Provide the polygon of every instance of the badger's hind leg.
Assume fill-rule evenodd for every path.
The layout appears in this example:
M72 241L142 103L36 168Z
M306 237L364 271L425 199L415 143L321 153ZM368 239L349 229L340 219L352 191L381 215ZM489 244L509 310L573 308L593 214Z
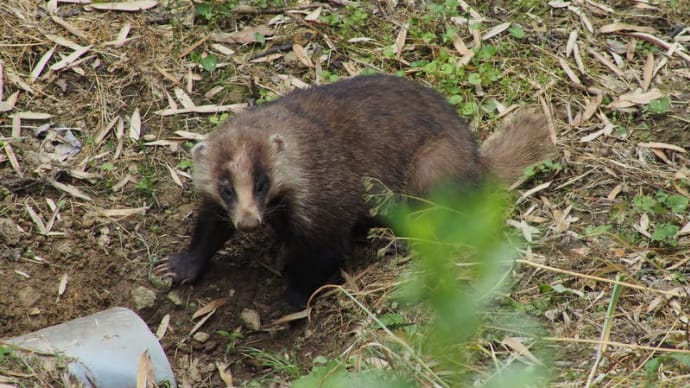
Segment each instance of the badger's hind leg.
M234 232L234 228L228 219L224 209L210 200L204 200L199 208L189 245L181 251L165 258L157 265L154 271L157 275L170 278L176 283L193 282L200 276L206 267L209 260L224 244Z
M407 172L407 194L418 196L426 196L435 185L443 182L464 187L468 185L474 185L479 182L484 173L484 168L481 162L478 146L471 135L458 132L448 132L427 141L415 154Z

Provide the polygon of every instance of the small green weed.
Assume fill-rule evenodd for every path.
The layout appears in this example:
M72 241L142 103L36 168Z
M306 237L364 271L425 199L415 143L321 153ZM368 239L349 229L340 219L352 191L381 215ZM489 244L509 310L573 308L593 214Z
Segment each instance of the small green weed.
M295 358L294 354L287 352L280 354L276 354L252 347L244 347L240 350L243 355L256 361L263 367L270 369L270 374L282 374L291 379L298 379L302 374L301 368L299 367Z
M216 333L222 337L227 338L228 342L226 346L226 353L233 350L236 346L239 341L244 338L242 331L238 329L230 332L225 330L218 330Z

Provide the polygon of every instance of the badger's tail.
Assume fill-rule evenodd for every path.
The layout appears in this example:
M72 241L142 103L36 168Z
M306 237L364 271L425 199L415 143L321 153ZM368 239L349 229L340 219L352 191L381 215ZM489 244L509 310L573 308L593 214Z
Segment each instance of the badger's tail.
M481 147L481 156L485 164L493 175L506 184L512 184L520 178L527 167L543 162L555 154L555 148L548 127L548 119L539 108L535 107L524 108L508 117L491 136L484 141Z

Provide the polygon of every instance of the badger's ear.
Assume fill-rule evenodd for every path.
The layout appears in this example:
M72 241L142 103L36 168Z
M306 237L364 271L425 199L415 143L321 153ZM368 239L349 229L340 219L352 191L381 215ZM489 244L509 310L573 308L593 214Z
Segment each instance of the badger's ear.
M285 148L285 142L283 137L279 134L274 134L270 136L270 140L273 147L276 153L283 151Z
M191 153L194 164L195 163L199 162L201 159L205 158L208 148L208 146L206 142L203 141L196 144L196 145L191 148Z

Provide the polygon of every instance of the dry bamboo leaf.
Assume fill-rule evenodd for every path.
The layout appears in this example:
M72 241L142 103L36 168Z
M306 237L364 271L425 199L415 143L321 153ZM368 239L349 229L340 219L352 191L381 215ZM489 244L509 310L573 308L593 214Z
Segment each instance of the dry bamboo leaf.
M492 38L500 34L510 28L511 23L509 22L504 22L494 27L488 31L483 35L481 39L483 40L487 40Z
M23 79L13 72L8 69L6 74L7 78L10 82L15 84L20 88L32 94L36 94L32 87L25 82L24 83Z
M637 40L635 39L631 39L626 46L626 59L631 62L634 58L635 51L637 46Z
M140 207L138 208L125 208L105 209L101 209L87 213L89 218L94 218L98 216L108 218L123 218L134 215L145 215L149 207Z
M76 198L82 199L88 201L93 200L87 195L72 185L66 184L61 183L56 181L51 178L46 178L47 181L55 188L60 191L63 191Z
M126 184L132 181L132 176L129 174L127 174L119 181L114 185L111 188L113 192L115 192L119 191L124 188Z
M7 112L13 110L16 104L16 102L18 98L19 93L20 92L16 91L9 96L6 101L0 101L0 113ZM1 72L2 70L1 65L0 68L0 88L2 88L2 76ZM0 100L2 97L2 92L0 92Z
M52 65L50 69L54 71L58 71L64 69L73 64L77 59L90 50L93 46L86 46L74 51L70 54L58 62Z
M64 28L69 32L78 37L82 39L87 40L88 38L86 34L78 28L70 24L63 19L58 16L54 14L49 15L54 22Z
M233 50L226 46L222 44L216 43L214 43L209 46L213 49L224 55L229 57L234 55L235 54L235 50Z
M151 388L155 387L155 378L152 361L148 349L141 354L138 367L136 378L136 388Z
M51 234L51 230L52 230L56 219L58 218L59 214L60 208L56 206L52 200L48 198L46 201L47 201L48 205L51 209L52 212L51 216L46 225L46 230L48 234Z
M45 53L40 59L32 70L30 77L30 81L31 83L35 82L43 71L45 67L48 62L52 57L57 47L58 46L54 46Z
M570 1L556 0L552 0L548 2L548 5L553 8L558 9L562 8L566 8L571 5Z
M19 112L13 116L17 116L21 119L32 120L45 120L53 117L53 115L47 113L37 112L27 111L23 111L25 112Z
M578 44L575 44L573 51L573 57L576 63L577 67L581 74L585 74L587 73L580 53L579 46Z
M578 35L578 30L574 30L570 32L566 47L566 57L569 57L571 54L577 41Z
M559 58L559 62L561 66L566 73L570 80L574 83L578 85L582 85L582 83L578 76L575 73L570 67L567 63L565 59L561 58Z
M124 45L129 39L127 39L128 36L131 29L131 23L127 22L123 26L118 33L115 40L108 43L116 47L120 47Z
M580 140L580 142L589 142L594 140L604 134L604 130L602 129L601 129L583 137Z
M233 380L232 375L229 369L227 364L217 361L216 362L216 366L220 377L223 381L225 383L226 387L233 387Z
M688 222L677 232L676 236L682 236L689 235L690 233L690 222Z
M319 21L320 16L322 12L322 7L318 7L304 17L304 20L307 21Z
M356 37L354 38L348 39L347 43L354 43L367 42L371 42L375 40L373 38L363 37Z
M651 83L653 75L654 67L654 55L650 52L647 57L643 72L643 77L641 85L643 91L647 91Z
M5 143L4 149L12 167L16 173L20 178L23 178L24 176L20 168L18 161L10 143Z
M669 43L650 34L638 32L629 33L630 35L640 39L668 50L673 45ZM684 60L690 64L690 55L689 55L683 51L679 50L674 53L674 54L678 55Z
M268 326L278 326L293 321L305 319L309 319L312 307L308 307L301 311L285 315L271 322Z
M295 43L292 47L293 51L301 63L305 66L310 68L314 68L314 65L311 59L307 53L303 46L300 45Z
M540 191L545 189L549 187L552 183L552 181L548 181L533 188L529 190L522 194L520 198L516 201L516 204L521 202L525 199Z
M538 365L542 365L542 362L530 352L528 348L522 343L520 338L514 337L505 337L500 343L504 345L517 352L522 356L527 358L533 363Z
M74 51L78 50L83 48L84 47L66 38L53 34L44 34L45 37L58 45L72 49Z
M169 172L174 183L180 187L180 188L184 188L184 186L181 180L178 175L173 168L172 168L167 164L165 164L165 165Z
M637 105L645 105L654 100L664 97L664 94L657 89L651 89L650 91L643 93L639 90L634 91L620 96L619 98L608 105L608 108L614 109L618 109L631 107Z
M192 316L192 321L215 310L223 305L227 302L227 298L219 298L213 300L204 306L198 309Z
M646 26L639 26L623 23L612 23L601 27L599 32L605 34L620 31L632 31L653 34L657 32L654 28Z
M284 54L280 53L276 53L250 60L249 62L252 63L270 63L275 61L280 58L284 57Z
M61 278L59 283L58 290L58 298L64 294L68 281L69 277L67 273L64 273Z
M198 133L181 130L180 130L173 132L177 135L185 139L201 141L205 139L206 139L207 135Z
M93 3L88 6L91 8L98 10L120 11L133 12L140 11L150 9L157 6L158 2L154 0L131 0L133 1L115 2Z
M136 141L140 139L141 133L141 118L138 106L134 111L130 118L129 135L129 139Z
M230 43L249 44L257 42L257 34L264 36L270 36L274 34L274 32L268 25L260 25L258 26L254 26L246 27L239 31L231 33L215 33L211 34L210 39L215 42L226 43Z
M30 279L31 277L27 272L16 269L15 268L14 272L19 275L27 279Z
M623 72L619 67L609 60L606 57L590 47L588 47L587 50L589 53L610 69L620 77L623 77Z
M121 117L118 117L115 134L118 141L113 159L114 160L118 159L122 151L124 144L124 122Z
M524 220L518 221L510 219L505 222L509 225L519 230L522 234L525 239L528 243L532 243L533 241L532 235L539 235L539 230L536 228L528 224Z
M34 210L28 203L25 203L25 208L30 217L36 226L40 235L47 235L47 230L45 225L42 219Z
M12 122L11 135L12 138L17 138L21 137L21 117L19 114L15 114L12 118Z
M622 192L623 184L618 184L611 190L607 196L607 199L612 201L613 200Z
M170 318L170 314L165 314L160 323L156 331L156 336L159 340L163 338L163 337L166 333L169 327Z
M181 88L177 87L174 88L174 93L176 97L180 102L185 109L192 109L196 106L192 100Z
M688 152L683 148L672 144L663 143L659 142L649 142L647 143L638 143L638 146L651 149L665 149L675 151L680 153L684 153Z
M396 53L396 58L399 59L401 58L402 51L405 45L406 38L407 36L408 24L406 24L401 27L401 29L398 33L394 44L394 50Z
M115 125L117 123L118 117L114 117L107 125L98 132L94 138L94 142L96 145L100 145L108 134L109 133L110 133L112 129Z
M145 142L144 145L147 146L158 146L171 147L169 148L174 149L178 148L181 142L178 140L155 140L157 141Z
M594 115L601 104L603 99L603 95L597 95L591 99L586 99L587 103L583 112L582 115L578 115L572 125L576 127L586 122Z
M659 149L653 148L649 149L660 159L665 163L669 165L672 165L672 162L671 162L663 151Z
M569 5L568 10L572 12L580 18L582 24L590 33L594 33L594 29L592 24L591 22L585 14L580 8L575 6Z
M195 113L218 113L222 112L231 111L236 113L241 111L248 106L246 103L237 103L239 104L223 105L206 105L196 106L190 109L166 109L154 112L155 114L163 116L167 116L180 114Z
M191 336L199 330L214 314L216 310L211 310L211 312L206 315L196 323L190 331L188 335Z
M177 111L178 107L177 103L173 98L168 92L169 91L165 91L166 97L167 97L168 105L169 109L173 109Z

